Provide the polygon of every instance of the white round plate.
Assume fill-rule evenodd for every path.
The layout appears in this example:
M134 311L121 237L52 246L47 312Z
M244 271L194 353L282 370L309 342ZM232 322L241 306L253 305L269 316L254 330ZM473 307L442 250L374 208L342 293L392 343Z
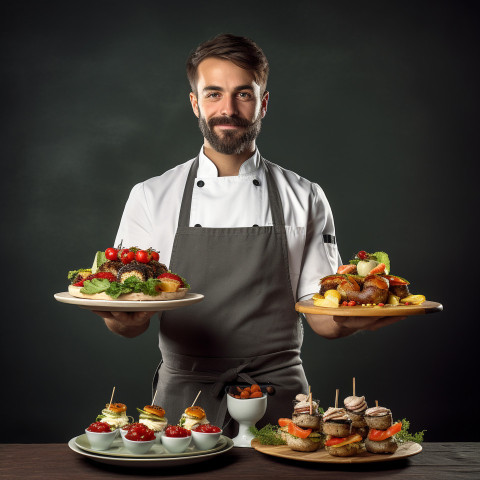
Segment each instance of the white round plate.
M112 465L139 467L169 467L175 465L185 465L200 462L229 451L233 446L233 442L229 437L224 437L226 444L222 449L213 451L198 452L198 455L193 452L186 452L186 454L172 454L172 456L153 457L149 456L145 457L133 456L110 456L105 454L106 452L96 454L82 449L76 445L76 441L78 437L74 437L68 443L69 448L78 454L90 458L95 461Z
M171 310L199 302L204 299L204 295L195 293L187 293L184 298L173 300L149 301L131 301L97 300L74 297L67 292L55 293L54 297L58 302L76 305L87 310L106 311L123 311L127 312L142 311L155 311Z

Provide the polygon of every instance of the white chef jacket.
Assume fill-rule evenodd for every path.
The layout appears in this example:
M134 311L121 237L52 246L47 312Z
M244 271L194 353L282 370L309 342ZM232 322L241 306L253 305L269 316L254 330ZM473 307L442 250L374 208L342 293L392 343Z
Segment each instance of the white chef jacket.
M289 269L294 296L296 300L319 291L319 278L336 272L341 262L336 242L333 217L329 203L322 189L317 185L273 163L272 172L281 198L284 214L289 256ZM272 225L271 211L268 198L265 169L260 160L259 150L241 165L238 176L218 176L217 166L204 154L202 146L199 156L199 165L192 196L191 212L189 225L214 228L228 228ZM169 265L187 176L194 158L171 169L160 176L154 177L134 186L125 207L115 242L126 247L137 246L145 249L151 247L160 252L160 262Z

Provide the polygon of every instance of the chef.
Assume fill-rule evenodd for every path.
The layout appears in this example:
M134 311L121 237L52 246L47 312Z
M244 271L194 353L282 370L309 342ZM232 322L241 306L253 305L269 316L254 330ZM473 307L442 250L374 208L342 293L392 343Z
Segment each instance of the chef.
M268 62L261 49L247 38L224 34L201 44L190 56L187 63L187 74L191 87L190 102L204 138L203 145L195 158L134 187L126 204L115 243L143 248L152 247L160 251L160 260L189 281L193 291L204 294L204 300L194 305L163 313L160 320L159 343L162 359L155 376L156 402L168 412L169 418L179 418L201 389L202 395L198 402L206 411L211 422L222 427L228 420L226 410L226 387L241 383L254 383L272 387L264 423L276 423L277 419L290 413L292 400L299 392L307 393L308 387L300 355L303 336L302 323L294 307L296 301L318 291L319 278L337 271L340 263L332 213L325 195L319 186L265 159L255 144L270 99L267 89ZM341 324L334 316L306 315L309 325L318 334L327 338L337 338L362 330L373 330L398 320L394 318L343 317ZM134 337L147 330L152 313L98 312L110 330L126 337Z

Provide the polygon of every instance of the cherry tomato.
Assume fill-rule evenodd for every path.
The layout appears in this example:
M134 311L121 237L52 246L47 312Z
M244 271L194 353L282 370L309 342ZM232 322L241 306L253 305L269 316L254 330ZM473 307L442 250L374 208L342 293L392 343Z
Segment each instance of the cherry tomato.
M342 302L342 306L348 306L348 300L347 302L346 300Z
M366 251L360 251L357 253L357 257L361 260L364 260L368 255Z
M142 250L138 250L135 254L135 260L138 262L143 263L147 263L151 260L151 256L148 251Z
M352 300L348 302L348 306L355 306L356 304L356 302Z
M151 252L151 256L152 260L156 261L158 262L160 257L158 252L157 252L153 250Z
M122 263L127 264L128 264L135 259L135 253L131 251L128 249L123 249L121 253L121 259Z
M108 260L114 261L118 260L118 250L114 248L110 247L105 250L105 255Z

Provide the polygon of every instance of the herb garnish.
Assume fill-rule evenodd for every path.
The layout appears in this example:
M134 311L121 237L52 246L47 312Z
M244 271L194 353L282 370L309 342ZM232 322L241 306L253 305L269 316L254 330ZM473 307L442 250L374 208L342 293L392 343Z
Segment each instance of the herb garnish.
M254 426L250 427L250 431L255 437L262 445L283 445L287 443L281 437L279 431L279 427L269 424L267 424L259 430Z
M417 432L412 434L408 432L410 426L410 422L405 418L401 420L402 428L400 432L395 435L396 440L400 443L411 442L419 443L423 442L424 432L427 430L422 430L421 432Z

